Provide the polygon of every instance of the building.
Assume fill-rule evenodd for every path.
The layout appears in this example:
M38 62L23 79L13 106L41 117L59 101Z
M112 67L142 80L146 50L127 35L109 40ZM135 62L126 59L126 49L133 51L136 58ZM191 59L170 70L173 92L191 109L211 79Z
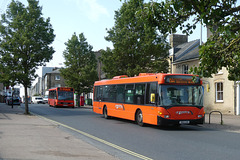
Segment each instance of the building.
M170 44L172 48L169 55L170 62L169 66L170 66L169 72L172 73L177 73L188 74L188 71L191 67L198 66L199 62L199 52L200 40L196 40L189 42L188 43L188 39L186 35L180 35L172 34L170 37ZM177 43L173 41L177 40Z
M45 73L50 73L51 72L55 69L57 69L57 67L42 67L42 72L41 83L42 81L41 86L41 94L42 96L47 95L44 93L46 93L45 89L44 76L47 74Z
M49 90L48 89L54 88L57 87L66 87L65 81L63 77L60 74L60 70L59 68L55 68L54 70L53 68L53 71L46 73L43 78L43 93L47 93L45 92Z
M44 81L43 79L46 73L52 72L54 69L57 69L57 67L42 67L42 73L41 77L38 77L36 81L37 81L36 84L31 87L31 96L38 95L39 95L43 96L45 93L44 85Z
M41 95L41 89L42 81L40 76L39 78L38 76L37 81L35 85L31 87L31 96Z
M202 78L203 82L204 92L204 101L205 111L208 113L212 111L219 111L225 114L231 114L240 115L240 91L239 82L229 81L228 78L228 72L225 67L216 74L212 74L212 78ZM200 40L195 40L187 43L187 39L186 35L180 35L174 34L170 36L170 44L172 48L169 54L169 67L170 65L169 72L172 73L177 73L188 74L188 72L191 67L198 66L200 62L199 57L199 52Z

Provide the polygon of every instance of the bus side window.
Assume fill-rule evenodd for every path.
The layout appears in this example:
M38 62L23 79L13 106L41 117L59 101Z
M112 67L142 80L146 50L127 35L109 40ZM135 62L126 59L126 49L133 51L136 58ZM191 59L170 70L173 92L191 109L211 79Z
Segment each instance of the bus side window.
M134 84L128 84L126 85L125 94L125 102L128 103L133 103L134 95Z
M144 104L144 100L145 88L145 84L136 84L135 87L136 85L135 90L134 103L137 104Z
M157 83L147 83L146 94L146 104L154 104L156 103L155 99L156 100L158 99L154 97L156 97L157 89ZM154 98L154 103L153 101Z
M94 101L98 101L99 99L98 98L98 94L99 86L95 86L94 89Z
M48 97L50 100L51 96L51 91L49 91L49 97Z
M110 85L109 88L108 96L109 95L108 101L113 102L117 101L116 100L116 85Z
M107 101L108 97L108 86L103 86L102 92L103 90L102 95L102 99L103 101Z
M103 86L99 86L98 88L97 95L97 99L98 101L102 100L102 95L103 91L102 93L103 89Z
M117 85L116 88L116 102L119 103L124 103L124 97L125 85Z
M114 86L110 85L105 85L104 87L103 85L103 89L102 92L103 90L102 94L103 92L102 96L102 100L105 101L110 102L114 102L115 100Z
M96 86L94 92L94 99L95 101L99 101L100 99L100 86Z
M50 99L54 99L54 91L50 91L49 95L50 93L49 97Z
M57 98L56 90L55 89L53 93L54 95L54 99L58 99Z

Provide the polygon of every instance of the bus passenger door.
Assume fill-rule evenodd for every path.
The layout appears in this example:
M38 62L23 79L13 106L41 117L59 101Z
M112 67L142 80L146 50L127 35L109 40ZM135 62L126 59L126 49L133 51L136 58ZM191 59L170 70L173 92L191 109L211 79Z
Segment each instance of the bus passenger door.
M146 107L144 107L143 115L143 119L145 123L156 124L157 124L157 111L158 95L158 86L157 82L153 82L151 83L147 83L146 89L145 102Z

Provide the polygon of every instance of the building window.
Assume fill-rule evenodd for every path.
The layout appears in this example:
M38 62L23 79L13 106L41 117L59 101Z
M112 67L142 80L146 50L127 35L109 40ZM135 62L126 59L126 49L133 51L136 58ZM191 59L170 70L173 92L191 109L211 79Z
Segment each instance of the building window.
M56 75L55 78L55 80L60 80L60 75Z
M61 84L55 84L55 87L61 87Z
M216 102L223 102L223 83L222 82L218 82L217 84L216 82L216 88L215 86L216 90Z
M188 65L183 65L182 68L183 74L188 74Z

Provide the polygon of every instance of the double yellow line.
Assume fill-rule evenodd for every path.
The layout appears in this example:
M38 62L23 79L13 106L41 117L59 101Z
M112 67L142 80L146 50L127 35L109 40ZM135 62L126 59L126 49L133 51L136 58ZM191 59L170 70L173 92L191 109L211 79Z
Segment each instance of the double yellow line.
M67 128L71 130L79 133L87 137L102 143L114 148L128 154L141 159L146 160L154 160L152 159L142 155L129 150L114 144L107 141L99 138L95 136L91 135L87 133L76 129L64 124L58 122L47 118L39 115L36 115L46 120L56 124L63 127Z

